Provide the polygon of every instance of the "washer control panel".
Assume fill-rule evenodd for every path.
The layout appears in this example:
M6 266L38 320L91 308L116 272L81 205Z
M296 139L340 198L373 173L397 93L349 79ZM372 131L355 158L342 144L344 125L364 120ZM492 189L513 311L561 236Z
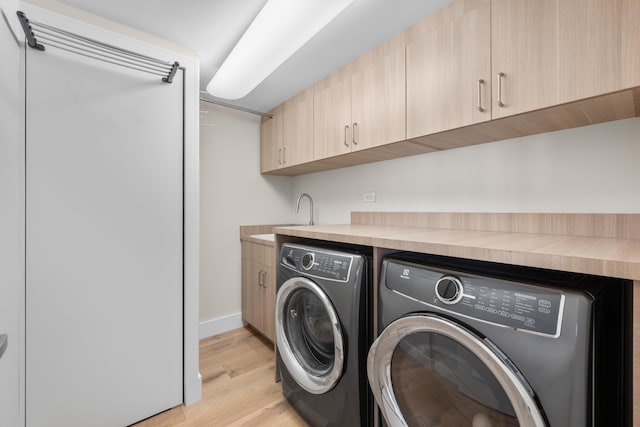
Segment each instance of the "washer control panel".
M349 281L350 276L353 263L353 256L345 254L340 254L297 246L287 245L282 252L281 265L286 266L287 268L301 272L308 276L337 281L345 282Z
M385 287L444 311L491 323L552 336L559 336L565 298L562 292L532 285L461 273L407 263L397 260L392 260L385 263L384 271Z

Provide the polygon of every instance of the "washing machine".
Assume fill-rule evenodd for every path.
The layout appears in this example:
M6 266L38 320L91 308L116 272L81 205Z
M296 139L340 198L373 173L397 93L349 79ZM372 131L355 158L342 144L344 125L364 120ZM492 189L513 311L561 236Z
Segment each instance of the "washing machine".
M379 334L368 354L368 377L386 426L454 426L489 427L493 426L560 427L631 426L630 286L628 281L569 273L417 254L399 254L383 259L379 290Z
M372 338L370 302L371 298L371 257L364 247L360 252L349 247L321 246L315 245L284 243L279 253L276 287L277 292L275 316L277 352L276 359L284 397L311 426L371 426L373 411L373 399L367 383L366 359Z

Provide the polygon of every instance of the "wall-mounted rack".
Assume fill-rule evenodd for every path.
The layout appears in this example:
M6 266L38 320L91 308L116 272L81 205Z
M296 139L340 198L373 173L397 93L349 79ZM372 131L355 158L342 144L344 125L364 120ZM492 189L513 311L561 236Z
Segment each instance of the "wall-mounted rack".
M171 83L180 65L179 62L170 62L161 60L108 44L55 27L33 20L29 20L23 12L17 10L17 15L20 21L26 37L27 45L36 50L44 51L46 47L52 47L74 53L79 55L128 68L160 76L165 83Z

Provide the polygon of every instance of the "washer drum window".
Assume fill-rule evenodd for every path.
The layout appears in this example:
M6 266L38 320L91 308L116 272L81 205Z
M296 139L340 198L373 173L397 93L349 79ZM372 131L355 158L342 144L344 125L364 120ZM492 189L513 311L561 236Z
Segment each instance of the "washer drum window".
M313 394L322 394L331 390L341 377L344 363L344 344L338 317L328 297L317 284L307 278L295 277L286 281L279 290L276 299L275 323L276 327L276 340L279 353L286 368L297 383L305 390Z

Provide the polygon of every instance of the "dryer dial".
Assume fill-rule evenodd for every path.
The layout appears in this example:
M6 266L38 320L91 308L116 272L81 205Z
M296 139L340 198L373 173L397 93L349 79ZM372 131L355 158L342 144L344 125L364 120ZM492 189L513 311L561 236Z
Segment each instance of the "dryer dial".
M463 296L463 286L460 280L453 276L447 275L440 278L435 285L435 292L438 299L442 302L450 305L459 302Z

